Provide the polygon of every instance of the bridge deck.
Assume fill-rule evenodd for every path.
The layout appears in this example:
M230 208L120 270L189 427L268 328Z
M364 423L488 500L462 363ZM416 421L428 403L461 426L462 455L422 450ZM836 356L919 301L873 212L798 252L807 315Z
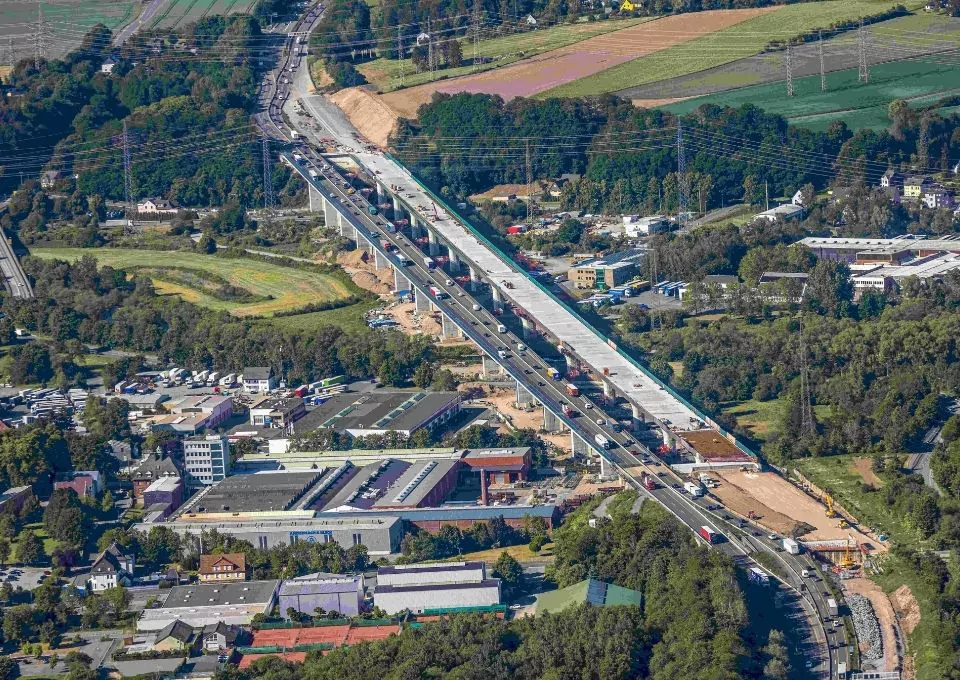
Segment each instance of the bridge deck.
M402 187L401 197L406 205L417 210L419 221L438 231L442 238L477 267L485 278L530 315L536 322L570 347L575 354L599 371L609 369L608 380L619 394L636 403L656 418L677 429L686 431L700 429L703 425L696 413L662 387L588 328L581 320L541 289L523 273L511 266L484 244L466 227L441 209L441 220L431 221L433 199L414 179L410 173L389 158L379 154L361 153L355 156L388 187L395 185Z

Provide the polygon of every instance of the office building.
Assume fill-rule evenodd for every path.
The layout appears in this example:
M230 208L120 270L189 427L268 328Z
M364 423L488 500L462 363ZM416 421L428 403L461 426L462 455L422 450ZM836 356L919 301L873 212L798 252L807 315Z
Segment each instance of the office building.
M230 471L230 445L228 439L224 436L212 436L189 438L183 441L184 457L184 466L186 474L187 485L191 487L208 486L225 479Z
M647 252L639 249L631 249L602 257L592 258L577 264L568 271L567 278L578 289L606 289L616 287L628 283L640 275L642 262Z

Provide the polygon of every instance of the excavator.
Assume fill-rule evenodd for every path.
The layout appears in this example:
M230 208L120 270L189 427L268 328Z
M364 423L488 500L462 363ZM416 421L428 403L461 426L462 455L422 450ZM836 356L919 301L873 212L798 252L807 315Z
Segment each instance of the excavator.
M824 497L824 501L827 507L826 516L829 518L833 518L837 516L837 513L834 508L832 496L825 494Z

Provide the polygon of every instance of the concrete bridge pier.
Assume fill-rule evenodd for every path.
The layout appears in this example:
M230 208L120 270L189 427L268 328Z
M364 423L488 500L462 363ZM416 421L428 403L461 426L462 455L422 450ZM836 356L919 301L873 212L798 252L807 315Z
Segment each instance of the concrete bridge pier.
M438 236L435 230L427 228L428 236L428 251L431 256L435 256L439 254L439 241Z
M418 312L430 312L431 308L431 303L427 295L418 290L415 293L415 307Z
M544 409L544 430L548 432L560 432L563 428L563 422L551 411L545 406Z
M349 221L344 219L341 213L337 212L337 219L341 236L357 243L358 248L360 245L359 240L355 229Z
M662 428L661 432L663 444L665 446L672 452L676 452L676 442L675 438L673 434L670 430L666 428Z
M613 386L608 380L601 379L601 381L603 388L604 397L609 401L614 401L616 397Z
M458 338L462 336L462 332L459 328L446 314L441 314L442 339L453 338Z
M491 288L493 303L494 310L499 311L503 309L503 303L502 294L496 286L491 285ZM471 275L474 273L471 269Z
M394 270L395 290L411 290L412 286L410 280L403 274L399 268L395 268Z
M643 412L640 407L635 404L631 403L632 417L632 429L636 431L641 429L641 425L645 420Z
M376 269L386 269L390 267L390 264L388 260L380 251L375 249L374 252Z
M475 268L469 266L470 284L470 288L471 292L475 292L478 290L480 278L479 274Z
M418 221L415 215L411 212L409 215L409 221L410 227L411 239L415 239L419 237L420 233L420 229Z
M393 216L394 220L402 219L403 215L403 211L400 203L398 197L393 197L392 204L393 202Z
M615 479L618 475L610 462L606 457L601 455L600 458L600 475L602 479Z
M308 183L308 207L311 212L317 212L324 211L326 220L326 206L327 202L323 195L317 190L316 190L312 184Z
M449 269L450 273L455 274L459 274L461 269L461 261L459 257L455 251L452 248L448 249L449 255Z
M384 197L386 193L386 190L380 182L375 182L376 188L377 202L379 203L383 202Z
M492 374L498 374L502 373L502 367L493 359L484 353L481 353L482 365L482 376L485 378Z
M323 197L322 206L325 226L331 229L339 226L338 212L332 202ZM313 209L312 198L311 200L311 210Z
M529 319L525 317L521 317L522 335L525 340L529 340L536 337L537 334L533 322Z
M575 432L571 430L571 448L572 452L575 457L580 456L588 459L592 452L591 448L585 440Z
M518 380L516 389L517 397L517 405L524 406L534 402L534 397Z

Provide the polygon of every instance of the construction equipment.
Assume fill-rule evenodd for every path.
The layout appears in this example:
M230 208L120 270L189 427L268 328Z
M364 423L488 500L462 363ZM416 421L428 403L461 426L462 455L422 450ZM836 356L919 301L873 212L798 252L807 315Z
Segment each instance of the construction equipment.
M845 569L849 569L856 565L856 563L852 557L849 542L848 542L845 548L843 557L839 563L839 566Z
M827 509L826 516L829 518L833 518L837 516L837 514L834 508L832 496L825 494L824 499Z
M838 528L844 529L849 528L849 524L846 519L841 519L838 523Z

